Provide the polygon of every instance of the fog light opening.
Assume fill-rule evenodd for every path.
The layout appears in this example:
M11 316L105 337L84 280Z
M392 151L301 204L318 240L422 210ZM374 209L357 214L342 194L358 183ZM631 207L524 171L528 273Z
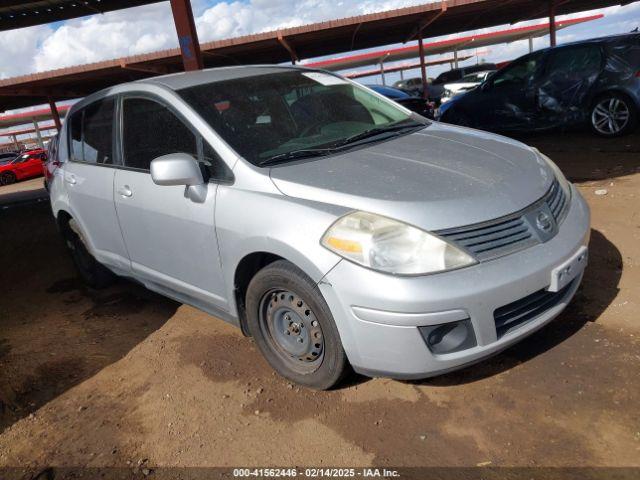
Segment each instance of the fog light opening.
M477 344L474 330L470 319L466 319L461 321L423 327L418 327L429 350L435 354L442 354L458 352L476 346Z

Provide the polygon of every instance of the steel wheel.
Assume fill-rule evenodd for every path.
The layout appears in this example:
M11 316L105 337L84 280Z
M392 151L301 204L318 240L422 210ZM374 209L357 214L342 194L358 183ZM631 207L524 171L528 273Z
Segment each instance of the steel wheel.
M274 289L263 296L260 309L260 323L263 334L274 351L284 361L295 371L302 374L307 374L316 371L322 363L324 356L324 337L322 328L313 311L299 295L292 291L281 289Z
M621 134L625 129L629 123L631 116L631 112L629 107L624 99L617 96L610 96L602 99L596 104L592 111L591 120L593 128L599 133L606 136L613 136Z

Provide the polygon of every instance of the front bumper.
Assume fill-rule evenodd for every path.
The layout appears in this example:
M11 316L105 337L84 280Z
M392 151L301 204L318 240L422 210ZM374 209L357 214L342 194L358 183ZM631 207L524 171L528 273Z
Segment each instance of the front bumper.
M551 280L551 272L577 252L588 240L590 229L589 209L579 192L572 186L572 198L568 213L555 237L547 242L516 253L455 271L417 277L400 277L375 272L343 260L324 277L319 286L334 316L347 355L355 371L372 376L387 376L397 378L424 378L460 368L497 353L537 330L557 316L567 305L577 290L583 274L577 271L576 279L552 305L521 326L498 338L494 317L494 310L549 287ZM470 319L478 345L455 353L435 354L429 350L418 327Z

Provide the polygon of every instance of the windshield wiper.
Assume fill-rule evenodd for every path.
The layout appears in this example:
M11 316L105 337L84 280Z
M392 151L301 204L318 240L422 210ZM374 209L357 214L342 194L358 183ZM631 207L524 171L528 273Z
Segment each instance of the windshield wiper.
M414 123L398 125L393 125L381 127L376 127L351 136L337 142L331 145L332 148L340 147L351 144L386 133L399 132L409 129L414 130L426 126L423 124L415 121Z
M331 144L323 148L301 149L274 155L258 163L258 166L267 166L290 160L306 158L327 155L339 151L345 147L366 139L386 133L397 132L409 129L413 130L426 126L418 122L414 122L409 124L395 125L380 127L376 127L338 141Z
M259 162L257 166L264 166L273 165L285 161L306 158L324 155L334 152L334 148L320 148L318 149L305 149L295 150L275 155Z

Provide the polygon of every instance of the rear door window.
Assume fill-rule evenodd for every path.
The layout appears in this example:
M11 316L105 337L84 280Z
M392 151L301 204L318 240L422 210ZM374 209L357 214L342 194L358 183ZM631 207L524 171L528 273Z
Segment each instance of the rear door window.
M545 69L545 75L540 87L540 100L542 108L564 115L568 114L566 109L575 106L581 106L600 73L603 66L603 56L599 46L587 44L561 48L554 50L551 55Z
M74 161L97 164L113 164L113 129L115 106L115 98L109 98L91 104L72 115L70 122L70 136L69 134L71 157Z

